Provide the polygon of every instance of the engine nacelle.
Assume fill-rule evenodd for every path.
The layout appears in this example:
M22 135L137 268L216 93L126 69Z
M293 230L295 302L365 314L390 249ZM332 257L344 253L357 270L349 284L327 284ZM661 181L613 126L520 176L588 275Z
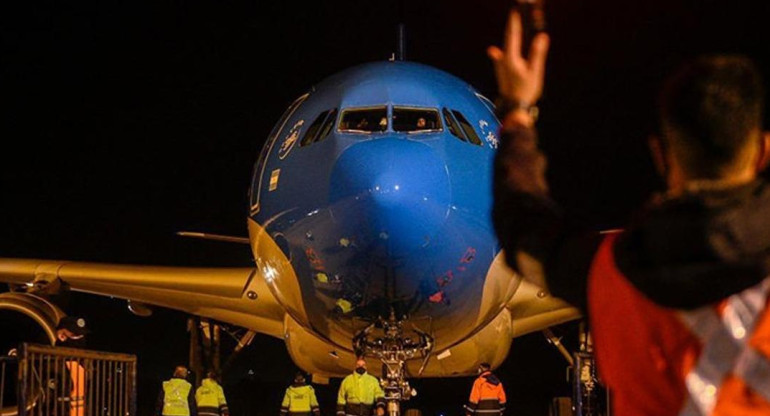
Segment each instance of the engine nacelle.
M9 292L0 294L0 329L4 335L0 350L0 354L6 355L10 349L17 347L20 342L46 343L52 345L56 343L56 329L59 322L66 314L57 306L42 297L27 293Z
M0 344L0 355L9 355L23 342L55 345L57 340L56 331L59 321L66 315L58 306L39 296L27 293L15 292L0 293L0 331L3 335ZM4 383L6 401L0 411L0 416L16 416L18 412L18 406L10 404L15 401L7 399L13 396L13 383ZM29 399L28 408L34 405L38 398L34 396ZM6 370L6 376L13 371L16 364L12 363Z

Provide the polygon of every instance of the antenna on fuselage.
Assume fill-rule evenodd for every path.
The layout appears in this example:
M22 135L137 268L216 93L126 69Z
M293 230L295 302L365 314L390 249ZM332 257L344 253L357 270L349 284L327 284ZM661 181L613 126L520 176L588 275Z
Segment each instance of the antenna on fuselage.
M405 7L404 0L399 0L397 11L399 24L397 26L397 51L395 55L395 60L402 61L406 60L406 42L405 15Z

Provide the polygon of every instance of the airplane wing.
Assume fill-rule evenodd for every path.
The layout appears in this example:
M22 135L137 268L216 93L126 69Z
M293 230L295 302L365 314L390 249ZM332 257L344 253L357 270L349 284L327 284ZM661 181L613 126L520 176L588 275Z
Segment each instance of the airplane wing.
M356 360L351 351L340 350L310 332L288 316L286 311L277 301L259 272L253 268L200 268L153 266L11 258L0 258L0 282L8 283L13 287L26 286L32 289L63 281L74 291L125 299L133 302L164 307L237 325L261 333L284 339L290 354L297 364L316 375L327 377L343 375L350 371L346 366ZM498 316L472 337L443 351L435 351L436 359L430 361L422 373L420 361L408 362L410 373L428 377L456 376L471 374L480 361L502 362L508 354L510 342L500 340L513 338L532 332L580 318L579 311L565 302L549 295L535 284L523 280L515 294ZM44 312L52 307L46 299L21 292L0 293L0 308L25 311L47 330L51 338L62 311ZM331 352L338 359L329 359Z
M285 311L273 296L259 272L253 268L198 268L149 266L11 258L0 258L0 281L14 286L25 285L30 288L43 286L58 281L65 282L71 290L125 299L130 301L169 308L238 325L255 331L280 338L283 334ZM14 309L13 304L19 302L32 305L38 309L52 307L40 298L33 298L21 293L5 293L0 296L0 307Z

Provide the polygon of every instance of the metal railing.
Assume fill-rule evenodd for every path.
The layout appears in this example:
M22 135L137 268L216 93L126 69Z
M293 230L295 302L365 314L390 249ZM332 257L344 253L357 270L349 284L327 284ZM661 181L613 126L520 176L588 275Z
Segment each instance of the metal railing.
M0 408L3 416L136 416L136 356L124 354L32 344L20 344L18 357L4 357L0 363L0 372L4 373L2 379L4 397L0 397ZM3 399L8 402L7 396L8 370L12 370L10 364L17 359L18 363L16 382L16 405L13 411L3 405Z

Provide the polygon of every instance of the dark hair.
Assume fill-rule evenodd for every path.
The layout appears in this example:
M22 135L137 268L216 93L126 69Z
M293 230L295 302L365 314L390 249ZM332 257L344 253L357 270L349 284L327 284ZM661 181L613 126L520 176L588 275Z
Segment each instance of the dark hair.
M174 377L185 378L189 375L189 371L186 366L179 365L175 367L174 372Z
M749 58L739 55L705 55L685 64L666 80L659 96L660 120L664 141L668 146L675 145L682 150L677 153L677 159L688 174L703 178L720 178L725 169L731 167L747 144L752 130L761 129L764 92L762 77L755 65Z
M486 362L482 362L479 366L483 369L485 370L489 370L491 368L490 364Z

